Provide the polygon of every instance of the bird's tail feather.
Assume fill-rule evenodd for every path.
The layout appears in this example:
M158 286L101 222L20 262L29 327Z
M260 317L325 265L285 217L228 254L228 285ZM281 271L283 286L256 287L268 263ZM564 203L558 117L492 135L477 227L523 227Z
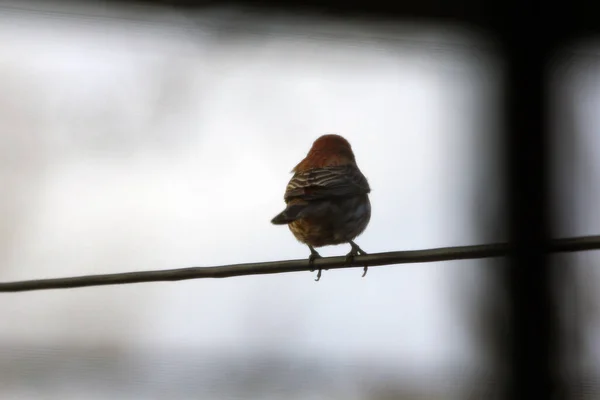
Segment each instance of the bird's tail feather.
M283 225L288 224L300 218L301 218L300 212L306 208L304 205L290 205L283 211L272 219L271 222L276 225Z
M294 219L291 219L285 215L285 212L283 212L275 216L271 221L271 223L277 225L283 225L288 224L294 221Z

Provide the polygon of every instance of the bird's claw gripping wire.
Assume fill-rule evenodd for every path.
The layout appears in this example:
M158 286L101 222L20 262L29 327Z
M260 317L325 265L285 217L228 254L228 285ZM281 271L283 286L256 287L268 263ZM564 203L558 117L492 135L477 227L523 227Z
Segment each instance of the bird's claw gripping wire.
M367 253L363 250L355 243L353 241L349 241L349 245L350 244L352 248L350 252L346 255L346 264L351 265L353 264L354 258L355 256L360 255L367 255ZM368 270L368 266L364 265L364 271L362 277L365 277Z
M323 257L311 246L308 246L311 252L309 256L309 264L311 268L310 272L314 272L315 270L313 267L315 259ZM322 269L318 269L317 277L316 277L315 281L319 281L322 273Z

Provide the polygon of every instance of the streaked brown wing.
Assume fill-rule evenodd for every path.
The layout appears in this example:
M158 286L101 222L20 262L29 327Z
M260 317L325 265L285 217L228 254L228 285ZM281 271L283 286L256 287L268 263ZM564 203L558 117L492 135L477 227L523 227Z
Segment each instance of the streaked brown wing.
M367 180L357 167L353 165L345 165L343 166L337 166L312 169L295 174L288 184L284 198L287 202L294 198L299 198L307 201L333 197L342 197L370 193L370 188Z

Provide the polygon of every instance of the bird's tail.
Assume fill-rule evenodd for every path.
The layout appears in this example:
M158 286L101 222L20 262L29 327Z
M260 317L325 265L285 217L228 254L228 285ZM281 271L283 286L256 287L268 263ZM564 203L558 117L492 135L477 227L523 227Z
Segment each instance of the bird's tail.
M270 223L277 225L283 225L288 224L300 218L301 218L300 212L306 208L305 205L301 205L295 204L297 205L290 205L283 211L272 219Z
M272 219L270 223L277 225L283 225L288 224L294 221L295 219L296 218L291 218L287 215L285 210L279 214Z

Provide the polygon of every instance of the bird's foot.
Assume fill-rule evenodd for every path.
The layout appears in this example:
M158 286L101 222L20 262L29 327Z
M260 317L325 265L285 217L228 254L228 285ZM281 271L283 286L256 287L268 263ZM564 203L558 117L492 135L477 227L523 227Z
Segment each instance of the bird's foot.
M346 255L346 264L351 265L353 264L354 258L355 256L360 255L367 255L367 253L363 250L355 243L353 241L349 241L349 245L350 244L352 248L350 252ZM364 271L362 277L365 277L368 269L368 266L364 265Z
M312 246L308 246L311 252L308 259L309 263L310 268L311 267L310 271L313 272L315 271L315 268L313 268L315 259L322 258L322 257ZM319 281L322 273L322 269L318 269L317 277L314 281Z

